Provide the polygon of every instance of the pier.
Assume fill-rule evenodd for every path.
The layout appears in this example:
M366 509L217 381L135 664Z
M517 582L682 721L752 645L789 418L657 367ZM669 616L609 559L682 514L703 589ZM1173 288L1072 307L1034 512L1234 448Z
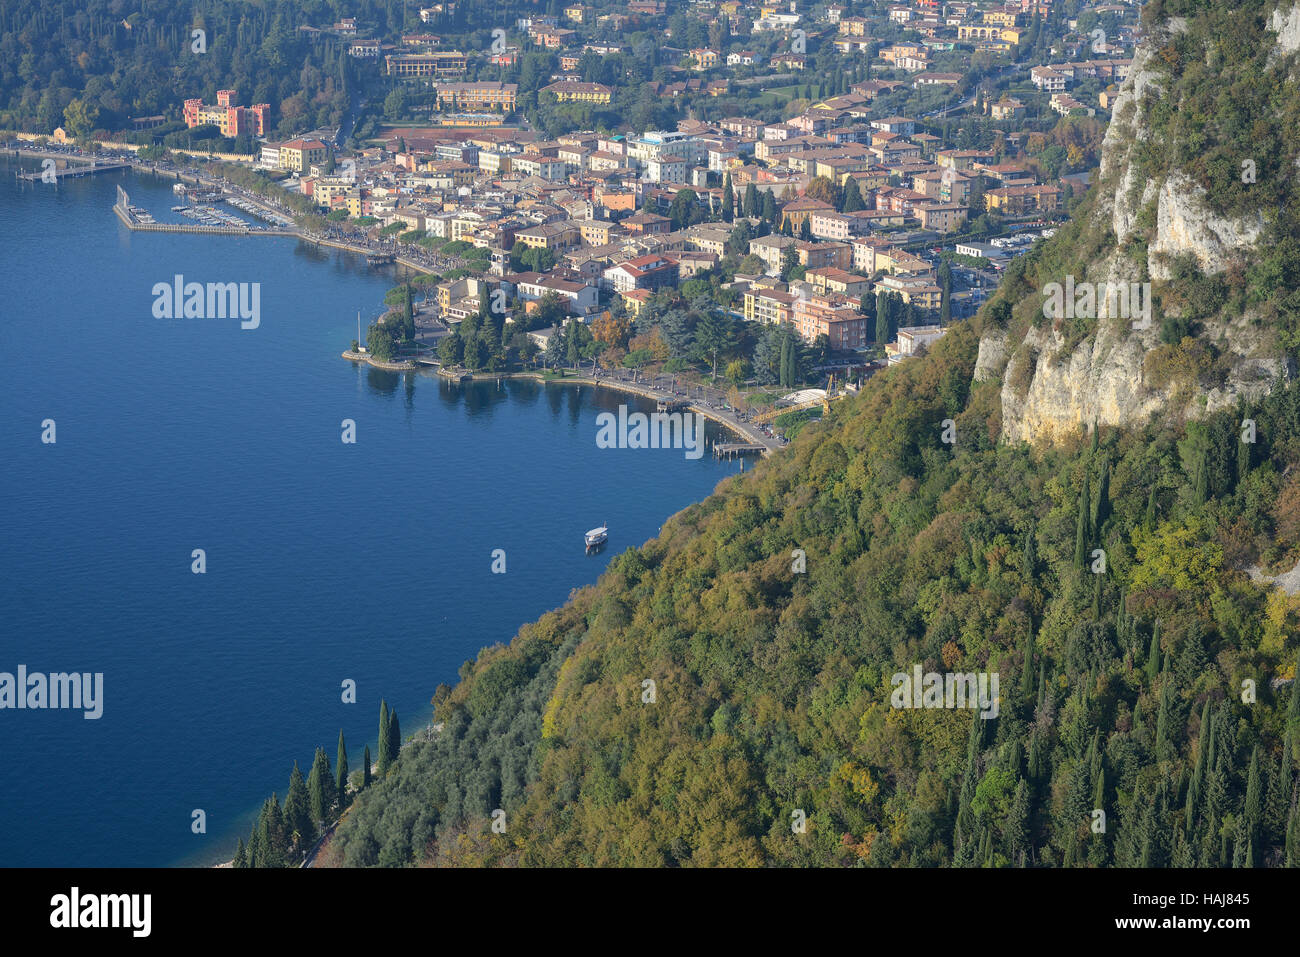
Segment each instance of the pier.
M68 178L73 178L129 168L131 164L127 162L115 162L101 163L93 161L60 169L21 173L15 173L19 179L31 182L48 182L52 176L56 181Z
M724 458L728 459L749 454L763 455L769 453L769 447L763 444L737 443L718 443L713 446L714 456L719 459Z

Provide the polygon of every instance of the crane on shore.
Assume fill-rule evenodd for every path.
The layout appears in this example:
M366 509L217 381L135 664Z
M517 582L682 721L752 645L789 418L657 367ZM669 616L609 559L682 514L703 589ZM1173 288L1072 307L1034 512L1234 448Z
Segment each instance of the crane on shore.
M825 414L829 414L831 402L844 398L846 393L836 393L834 386L834 377L832 374L825 395L821 397L792 405L775 408L754 417L750 421L754 424L764 424L772 421L784 414L814 408L821 405Z

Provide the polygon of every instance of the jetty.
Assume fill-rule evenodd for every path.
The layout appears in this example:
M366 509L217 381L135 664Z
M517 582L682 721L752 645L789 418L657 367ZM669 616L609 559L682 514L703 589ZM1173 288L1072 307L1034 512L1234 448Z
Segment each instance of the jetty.
M15 173L18 179L31 182L49 182L52 178L56 181L70 178L74 178L130 168L131 163L122 161L106 162L93 161L69 166L62 169L46 169L39 171Z
M763 455L769 453L769 447L765 445L756 443L718 443L713 446L714 456L720 459L724 458L728 459L749 454Z

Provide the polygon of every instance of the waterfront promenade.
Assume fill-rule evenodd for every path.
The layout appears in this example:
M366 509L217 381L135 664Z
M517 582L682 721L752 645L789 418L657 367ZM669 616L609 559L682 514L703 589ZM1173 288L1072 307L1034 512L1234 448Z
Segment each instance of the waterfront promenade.
M664 403L673 404L711 420L727 429L743 441L725 444L736 447L731 451L760 451L764 457L784 447L786 442L768 434L746 417L726 405L725 395L719 391L696 386L698 397L690 398L685 391L674 390L662 382L671 376L660 376L647 380L639 380L633 370L600 370L593 374L576 373L559 378L532 371L513 373L472 375L462 370L440 370L438 374L460 382L470 378L476 381L488 381L512 378L524 378L548 384L590 386L609 389Z

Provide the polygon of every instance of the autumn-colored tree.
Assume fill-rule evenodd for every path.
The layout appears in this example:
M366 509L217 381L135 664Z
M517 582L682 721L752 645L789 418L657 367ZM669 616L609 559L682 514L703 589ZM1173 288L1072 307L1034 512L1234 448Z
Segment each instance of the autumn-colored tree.
M625 315L617 316L610 312L605 312L591 324L592 333L595 340L606 346L626 347L632 328L629 318Z
M822 176L817 176L810 181L805 191L805 197L818 200L839 208L841 201L840 190L829 178Z
M647 334L634 337L629 344L629 349L633 351L644 349L648 350L655 361L666 361L671 353L669 344L658 325Z

